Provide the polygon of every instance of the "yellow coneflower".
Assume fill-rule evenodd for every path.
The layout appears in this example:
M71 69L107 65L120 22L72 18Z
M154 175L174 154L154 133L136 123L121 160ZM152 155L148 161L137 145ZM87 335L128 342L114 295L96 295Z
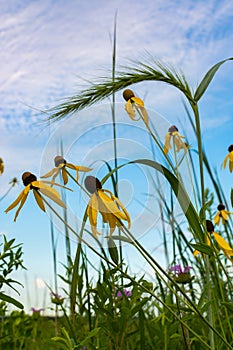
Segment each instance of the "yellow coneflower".
M29 193L31 189L32 190L36 201L38 205L41 210L45 211L45 207L42 195L43 195L49 198L62 207L65 208L65 205L60 198L60 194L54 189L47 185L45 184L50 184L52 183L48 181L42 182L44 181L37 181L37 177L33 174L29 172L25 172L22 176L22 180L25 187L25 189L21 192L17 198L5 211L6 213L14 208L18 205L19 205L14 218L14 221L16 221L18 215L24 204L25 203ZM65 187L58 184L54 183L53 184L53 185L58 185L56 186Z
M91 197L88 204L87 210L87 214L90 222L93 235L96 237L99 233L97 230L97 217L99 212L102 217L104 223L108 223L110 230L110 234L111 236L117 226L122 227L121 220L124 220L128 222L128 228L130 228L130 217L127 211L117 197L114 196L111 191L102 188L101 181L100 183L99 179L93 176L87 176L85 179L85 186L87 190L91 193Z
M231 173L233 170L233 144L228 147L228 152L229 152L225 158L223 163L223 167L225 170L227 162L229 161L229 169Z
M184 149L184 151L187 151L188 147L188 145L181 140L185 138L185 137L180 135L179 131L178 133L178 129L175 125L171 125L173 126L169 127L168 131L165 136L165 139L164 152L166 155L169 151L169 149L172 149L171 140L172 137L176 148L176 152L178 152L182 149Z
M220 219L222 219L222 223L225 224L229 219L229 215L233 213L225 209L225 205L221 203L220 203L217 208L218 211L214 218L214 223L218 225L220 223Z
M125 109L129 116L133 121L137 121L140 119L140 115L136 120L137 112L137 108L140 111L146 124L148 125L148 114L144 106L144 104L143 100L135 96L133 91L129 89L127 89L123 91L123 97L126 101Z
M47 178L52 176L52 178L51 182L53 183L55 180L55 179L59 174L61 172L64 184L65 185L66 185L68 181L68 177L67 173L65 169L66 167L76 171L76 179L78 182L79 178L79 172L87 172L93 169L86 167L82 166L74 165L71 163L67 163L65 159L61 156L56 156L54 159L55 167L49 172L42 176L40 177L43 178Z
M0 175L2 175L4 171L4 163L1 157L0 160Z
M206 228L208 233L213 236L218 245L219 249L221 249L226 257L229 258L232 256L233 256L233 250L230 246L225 240L224 238L214 231L214 227L213 223L209 220L206 220ZM194 251L194 256L198 255L200 252L197 250ZM207 236L207 242L206 242L210 247L211 245L211 244L209 239Z

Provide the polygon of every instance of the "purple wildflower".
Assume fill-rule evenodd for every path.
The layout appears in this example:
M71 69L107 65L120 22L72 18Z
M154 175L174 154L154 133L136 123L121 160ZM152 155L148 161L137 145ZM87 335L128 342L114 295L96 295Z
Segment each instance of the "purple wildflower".
M37 309L33 307L32 306L31 310L33 314L40 314L41 311L43 311L43 308Z
M172 266L169 270L170 272L174 272L175 273L174 280L178 283L183 283L181 284L190 283L194 277L191 276L189 271L193 267L189 266L185 266L182 271L182 268L180 264Z
M178 275L184 273L188 273L189 271L192 267L190 266L185 266L183 270L182 269L181 265L180 264L172 266L169 270L171 272L176 272L177 274Z
M126 297L131 297L132 293L130 290L124 289L123 291Z
M124 294L127 298L130 297L131 297L132 293L131 291L126 289L125 287L123 290L123 294L121 291L118 291L116 296L118 297L116 298L121 298Z

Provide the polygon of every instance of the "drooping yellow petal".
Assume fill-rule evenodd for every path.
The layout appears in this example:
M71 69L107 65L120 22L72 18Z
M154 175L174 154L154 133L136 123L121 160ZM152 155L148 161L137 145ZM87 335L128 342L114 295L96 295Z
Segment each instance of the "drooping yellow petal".
M225 255L229 256L233 256L233 250L225 240L224 238L215 232L213 232L214 237L220 248L224 251Z
M232 150L229 154L230 161L233 162L233 152Z
M220 222L220 212L219 212L215 215L214 220L214 224L218 225Z
M47 188L46 184L60 187L68 190L73 192L74 191L70 188L62 185L61 184L50 181L42 180L44 181L40 181L36 182L40 184L37 184L37 187L42 188L44 186L46 188Z
M131 226L131 221L130 216L128 212L119 199L115 196L109 191L105 189L104 191L110 193L111 198L114 200L123 211L125 215L125 219L128 223L128 228L132 227Z
M171 150L171 143L170 145L171 135L169 131L167 134L166 132L165 139L164 152L166 155L169 151L170 148Z
M57 168L53 168L53 169L44 175L39 177L43 178L47 178L52 176L52 175L56 174L56 177L58 175L59 171L59 169Z
M117 223L117 221L114 215L112 214L108 214L108 219L110 230L110 235L111 237L116 227Z
M97 218L99 207L97 195L94 192L91 197L89 203L88 202L87 214L89 218L90 223L92 231L92 232L96 238L99 233L96 228L97 224Z
M29 185L24 189L23 194L23 196L21 200L20 205L16 212L14 219L14 223L15 222L19 214L19 213L23 206L26 200L30 190L30 185Z
M62 176L64 184L65 186L68 182L68 176L66 171L65 168L62 168L61 172L62 170Z
M42 211L45 211L45 207L42 199L40 193L39 195L38 190L33 190L33 193L35 198L38 205Z
M53 188L46 185L41 182L39 184L39 191L46 196L51 199L56 203L62 207L65 208L67 207L65 205L60 198L60 194ZM36 181L32 183L34 184Z
M136 113L134 108L133 107L132 103L131 103L130 99L126 102L125 107L125 109L129 116L133 121L136 121L140 119L140 116L137 120L135 117L136 117Z
M25 188L19 195L13 203L9 206L8 207L5 211L6 213L16 207L22 199L24 197L25 193L24 194Z
M229 168L230 174L233 170L233 161L229 161Z
M2 175L4 171L4 163L2 159L0 157L0 175Z
M227 155L224 160L223 163L223 167L225 170L226 166L228 159L230 160L230 154L227 154Z
M75 165L71 163L66 163L66 167L70 168L71 169L76 170L76 179L78 182L79 178L79 171L86 172L90 171L93 169L91 168L90 168L82 166Z
M75 168L79 171L83 172L87 172L93 170L93 168L86 167L82 166L78 166Z
M223 220L227 221L228 219L229 221L229 216L227 211L225 210L221 210L221 213Z
M113 199L108 196L104 193L104 191L109 192L111 191L102 190L98 190L98 194L103 203L106 208L105 209L107 213L111 213L113 214L120 219L125 220L127 220L127 218L124 212L121 212L116 204L113 200Z
M140 107L144 107L144 103L142 99L139 98L134 96L135 97L131 97L131 100L135 103Z

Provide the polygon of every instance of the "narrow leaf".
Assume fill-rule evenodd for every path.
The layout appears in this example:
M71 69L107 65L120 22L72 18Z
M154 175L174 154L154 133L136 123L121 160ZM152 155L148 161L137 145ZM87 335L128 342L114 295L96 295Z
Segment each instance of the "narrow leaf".
M233 60L232 56L231 58L226 59L219 62L210 68L209 70L206 74L197 88L195 94L194 93L194 98L196 102L201 98L214 76L217 71L222 64L230 60Z
M21 309L25 308L24 307L22 304L13 298L0 292L0 300L2 300L12 304Z
M113 237L109 237L108 240L108 248L110 256L112 260L115 264L118 264L119 260L118 251L115 243L113 239L111 238Z
M208 245L204 243L199 243L195 244L191 244L192 247L198 251L202 253L206 254L210 256L213 255L213 251L211 247Z
M200 224L199 217L187 193L182 185L176 177L166 168L160 164L154 161L146 159L139 159L130 163L138 163L146 165L151 167L163 174L170 184L174 193L176 196L182 209L184 214L188 220L189 224L193 231L193 233L199 241L203 241L203 232Z
M129 243L133 244L131 243L133 243L132 240L124 236L117 235L113 235L112 238L113 240L117 240Z

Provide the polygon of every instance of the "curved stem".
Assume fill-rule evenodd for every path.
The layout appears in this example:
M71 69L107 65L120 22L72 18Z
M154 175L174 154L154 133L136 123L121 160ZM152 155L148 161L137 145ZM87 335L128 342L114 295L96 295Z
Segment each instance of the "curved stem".
M101 254L94 248L85 240L81 237L77 233L70 225L66 223L59 213L57 213L57 212L43 196L43 200L46 204L59 219L71 230L82 243L86 244L88 248L89 248L97 255L102 259L106 261L108 264L116 269L127 278L132 282L137 285L152 296L158 301L165 307L166 307L169 312L185 327L198 339L205 345L207 349L211 349L209 345L192 329L169 307L163 300L159 299L158 296L149 289L148 289L143 285L142 285L124 271L117 265L109 260ZM182 292L182 290L171 278L159 265L158 262L157 264L160 268L166 275L173 284ZM227 345L229 345L224 339L223 340ZM204 318L203 320L208 324L205 320ZM229 349L233 349L230 346ZM201 314L199 315L203 318Z

